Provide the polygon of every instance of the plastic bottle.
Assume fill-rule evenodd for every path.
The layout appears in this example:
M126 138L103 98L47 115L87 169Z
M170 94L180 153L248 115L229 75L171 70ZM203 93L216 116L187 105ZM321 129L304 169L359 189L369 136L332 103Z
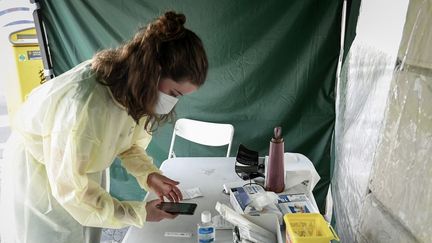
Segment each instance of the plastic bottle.
M282 133L281 127L275 127L274 132L274 137L270 140L269 157L267 166L266 183L266 190L271 191L278 193L282 192L284 189L285 172L284 165L284 141L281 135Z
M201 214L201 222L198 226L197 231L197 235L198 243L204 243L215 242L215 228L211 221L211 213L208 211L203 211Z

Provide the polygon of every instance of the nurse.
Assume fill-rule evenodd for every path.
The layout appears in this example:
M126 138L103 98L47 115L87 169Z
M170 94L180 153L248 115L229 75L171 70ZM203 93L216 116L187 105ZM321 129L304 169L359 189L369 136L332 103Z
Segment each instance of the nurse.
M92 59L53 79L33 91L16 116L12 133L5 150L1 192L1 242L44 242L96 242L94 235L95 229L90 227L119 228L131 225L141 227L147 221L156 221L175 217L155 207L164 197L171 201L179 201L183 199L177 182L163 176L146 153L146 148L151 139L151 133L172 116L174 106L179 98L197 90L204 82L207 73L208 63L203 45L199 37L183 26L186 20L184 15L168 11L139 31L130 41L115 49L104 50L96 54ZM136 178L142 188L155 192L161 198L150 202L132 201L120 201L114 198L101 186L103 171L110 166L116 155L120 158L124 167Z

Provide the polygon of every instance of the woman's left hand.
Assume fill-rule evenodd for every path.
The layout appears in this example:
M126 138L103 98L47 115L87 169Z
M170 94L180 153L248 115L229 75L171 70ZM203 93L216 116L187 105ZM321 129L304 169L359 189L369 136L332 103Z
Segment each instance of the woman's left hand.
M183 200L183 198L182 194L177 186L180 183L158 173L151 173L148 177L147 182L148 186L155 192L162 201L164 201L163 196L167 197L171 202L178 202L182 200Z

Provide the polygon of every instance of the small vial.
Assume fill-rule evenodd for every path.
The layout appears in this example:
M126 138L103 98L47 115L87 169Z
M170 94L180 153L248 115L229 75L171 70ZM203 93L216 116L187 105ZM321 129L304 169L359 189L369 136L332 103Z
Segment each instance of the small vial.
M199 225L198 223L197 232L198 243L205 243L214 242L215 240L215 228L211 221L211 213L208 211L203 211L201 214L201 222Z

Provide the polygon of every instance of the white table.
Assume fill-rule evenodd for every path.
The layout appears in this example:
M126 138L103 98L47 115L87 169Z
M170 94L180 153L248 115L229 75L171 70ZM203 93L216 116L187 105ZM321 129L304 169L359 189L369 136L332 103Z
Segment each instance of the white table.
M223 184L229 182L238 181L242 181L237 175L234 170L235 158L233 157L228 158L224 157L207 157L203 158L194 157L176 158L169 159L163 162L160 168L166 176L180 182L180 186L183 190L195 187L199 187L204 196L202 197L184 201L185 202L197 203L197 207L194 215L180 215L172 220L163 220L159 222L146 222L142 228L130 227L122 243L168 243L197 242L196 233L196 228L201 219L200 218L201 212L205 210L209 210L213 216L218 214L215 209L215 205L217 201L229 205L229 196L223 193ZM216 230L216 242L232 242L232 230ZM188 232L192 233L192 238L165 237L164 232ZM157 197L153 193L148 193L145 200L149 201Z

